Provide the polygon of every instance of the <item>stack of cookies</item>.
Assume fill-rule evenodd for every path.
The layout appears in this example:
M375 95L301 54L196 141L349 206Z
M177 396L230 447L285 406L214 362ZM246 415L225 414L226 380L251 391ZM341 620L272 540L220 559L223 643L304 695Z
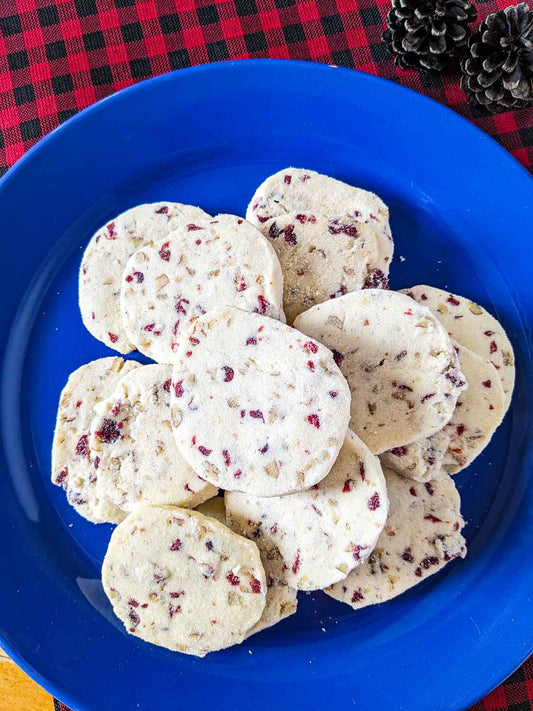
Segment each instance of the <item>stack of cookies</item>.
M393 248L386 205L376 195L312 171L288 168L266 179L253 195L245 219L232 215L210 216L199 208L173 202L134 206L95 233L83 255L79 281L80 309L85 326L97 338L122 355L137 350L156 362L147 366L114 355L83 365L70 376L60 398L52 455L52 481L65 489L68 500L89 522L119 524L112 534L102 571L103 588L128 632L150 642L198 657L234 644L296 612L298 590L319 590L356 608L387 601L466 554L459 495L451 476L468 466L489 442L509 406L514 383L513 350L499 321L468 299L424 285L391 292L387 283Z

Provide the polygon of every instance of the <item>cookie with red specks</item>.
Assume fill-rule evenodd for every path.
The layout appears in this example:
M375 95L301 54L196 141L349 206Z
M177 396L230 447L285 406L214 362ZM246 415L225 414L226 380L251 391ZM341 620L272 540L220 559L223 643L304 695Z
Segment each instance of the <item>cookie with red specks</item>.
M102 584L115 612L129 633L151 643L188 654L203 657L208 653L242 642L251 628L258 622L265 608L266 581L257 546L252 542L234 533L226 526L197 512L171 506L145 506L135 510L114 530L102 567Z
M125 361L119 357L109 357L93 361L82 366L72 373L61 393L52 448L52 482L63 487L69 502L81 516L94 523L119 523L126 515L106 496L99 479L99 469L100 459L90 452L89 442L95 405L107 397L123 376L140 366L134 361Z
M124 327L129 338L141 352L159 362L173 363L183 335L197 318L217 306L232 306L284 320L282 305L282 273L276 254L268 242L256 228L241 218L231 215L217 215L182 227L168 235L162 242L138 250L127 263L122 280L121 303Z
M489 360L496 369L503 388L505 399L504 415L510 405L515 379L515 362L513 349L508 337L499 321L487 312L484 308L464 297L426 285L418 285L402 291L421 304L429 308L440 321L453 339L476 354Z
M334 218L312 213L304 214L284 214L267 221L260 228L272 245L279 259L283 275L283 306L289 325L301 313L314 305L358 289L372 286L388 288L389 263L380 256L377 233L371 226L348 216Z
M123 271L130 256L138 249L161 239L180 226L210 217L200 208L173 202L159 202L136 206L119 215L98 230L91 239L83 255L79 276L79 304L84 325L94 337L120 353L129 353L136 347L129 340L123 327L120 306L120 293Z
M453 475L467 467L486 447L495 431L502 421L505 409L505 395L495 367L490 361L477 355L463 346L455 344L461 367L469 385L468 389L460 394L452 418L442 431L421 441L381 454L381 460L383 464L392 468L398 473L418 481L427 481L438 476L440 470Z
M224 489L241 491L258 496L275 496L308 488L325 477L331 468L345 438L350 414L350 397L348 385L328 349L279 321L233 308L219 308L199 317L179 344L172 379L172 424L179 450L199 476Z
M460 370L459 360L447 332L430 310L418 304L404 294L380 289L360 290L316 306L297 317L293 326L331 349L335 360L348 381L352 393L350 426L375 454L413 442L439 431L451 418L459 395L466 388L466 381Z
M125 512L130 512L140 504L168 504L193 508L207 499L216 495L217 489L199 477L179 453L173 435L170 420L170 392L172 369L170 365L155 364L142 367L125 375L118 383L109 397L96 406L96 414L92 422L89 443L92 454L100 458L99 473L100 483L107 496Z
M393 253L393 243L390 231L388 208L378 196L372 193L310 170L293 168L286 168L268 177L257 189L248 206L246 217L252 224L263 226L269 220L284 214L322 214L333 220L346 217L371 225L376 232L381 260L386 264L390 263Z
M297 591L285 585L277 584L267 577L266 605L262 615L258 622L251 628L247 634L248 637L276 624L287 617L295 613L297 609ZM223 497L217 496L210 499L197 507L197 511L207 516L214 518L227 526L226 517L226 511Z
M440 570L454 558L466 556L466 543L461 533L464 523L460 510L460 497L452 479L446 474L434 481L423 483L414 482L386 468L384 470L389 498L389 514L387 522L374 550L367 561L353 570L345 579L324 590L330 596L350 605L355 609L386 601L395 597Z
M385 481L379 461L356 435L349 431L335 464L326 478L308 490L284 496L262 498L235 492L226 492L225 497L228 524L237 532L254 540L260 549L267 576L278 582L303 590L319 589L345 578L351 570L367 559L376 544L387 518L388 502Z

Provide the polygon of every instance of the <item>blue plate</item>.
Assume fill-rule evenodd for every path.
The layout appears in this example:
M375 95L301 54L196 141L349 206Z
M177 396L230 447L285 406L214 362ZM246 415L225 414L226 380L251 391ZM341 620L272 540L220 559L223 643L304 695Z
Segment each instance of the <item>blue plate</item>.
M89 108L41 141L0 182L1 285L3 297L0 332L4 356L1 399L3 439L0 486L0 643L31 676L73 708L88 711L199 709L208 704L219 710L327 709L451 711L465 708L503 680L533 649L533 486L530 480L533 373L531 357L533 233L533 184L528 174L496 143L460 117L424 97L366 74L304 62L243 61L188 69L139 84ZM63 492L49 483L49 461L58 395L70 372L85 362L111 353L83 328L77 305L77 270L86 242L100 224L136 203L166 199L198 204L208 211L243 213L256 186L269 174L289 164L318 170L379 193L390 206L397 256L391 269L393 289L424 282L470 296L502 319L517 352L518 376L513 408L485 453L455 479L462 493L469 555L393 602L355 612L319 592L300 596L299 614L237 647L199 659L168 652L127 635L113 615L100 585L99 570L112 527L86 523L67 505Z

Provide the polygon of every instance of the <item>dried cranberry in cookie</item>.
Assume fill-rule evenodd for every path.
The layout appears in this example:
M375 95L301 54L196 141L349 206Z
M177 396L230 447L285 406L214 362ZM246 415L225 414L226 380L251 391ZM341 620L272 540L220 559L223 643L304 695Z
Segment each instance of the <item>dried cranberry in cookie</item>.
M124 624L127 631L148 642L184 653L202 657L208 653L242 642L249 631L259 620L265 608L266 584L264 572L256 545L232 532L228 527L199 513L171 506L147 506L136 509L113 533L102 567L103 586L117 616Z
M368 558L376 543L387 518L388 502L385 481L379 461L355 434L349 431L335 464L326 478L308 490L284 496L262 498L235 492L226 492L225 497L228 523L233 530L254 540L259 547L267 575L274 580L299 589L310 590L322 588L346 577L349 572Z
M464 297L426 285L418 285L402 291L419 303L430 309L447 330L451 338L474 353L489 360L496 369L503 388L505 399L504 415L510 405L515 379L515 365L513 349L508 337L499 321L477 304Z
M264 223L261 229L272 245L279 259L283 275L283 306L289 325L301 313L314 305L348 292L367 287L371 281L373 285L379 272L382 276L382 287L387 288L388 263L380 258L378 240L374 228L353 218L332 218L321 215L310 214L281 215Z
M235 306L241 309L284 320L282 308L282 276L280 266L274 251L267 241L255 227L241 218L231 215L218 215L182 227L166 237L164 241L138 251L131 257L124 272L121 296L121 303L124 325L128 336L140 351L159 362L174 363L180 342L192 322L216 306Z
M411 481L386 468L384 470L389 498L389 513L387 522L374 550L366 562L353 570L345 579L324 590L330 596L350 605L355 609L386 601L395 597L440 570L454 558L466 556L466 543L460 532L464 525L460 510L460 498L452 479L446 474L434 481L423 484Z
M343 442L348 426L350 402L349 388L328 349L286 325L267 317L233 308L219 308L199 317L180 343L172 380L172 424L179 450L196 472L214 485L225 489L242 491L260 496L274 496L308 488L325 477L331 468Z
M196 207L170 202L139 205L130 209L111 220L97 231L90 241L83 255L79 276L79 303L83 322L92 335L113 349L122 353L130 352L136 348L129 340L124 330L120 308L120 292L123 271L130 256L139 248L152 244L180 226L209 217L205 212ZM139 273L135 278L141 278Z
M126 516L106 495L99 479L100 458L90 451L89 442L95 405L107 397L122 377L133 370L138 368L139 364L133 361L125 361L119 357L110 357L96 360L82 366L71 374L61 394L58 409L52 449L52 482L63 487L69 502L84 518L95 523L111 522L118 523Z
M399 456L395 449L381 455L382 463L409 478L419 481L427 481L438 476L439 471L454 474L468 466L486 447L503 418L505 397L496 369L490 361L477 355L465 347L454 344L459 357L461 368L470 386L459 397L452 418L442 431L420 441L404 447L405 456Z
M96 414L91 426L90 446L94 455L100 457L99 478L106 495L124 511L130 512L140 504L170 504L192 508L217 493L217 489L199 477L179 453L173 435L170 420L170 393L172 370L171 365L157 364L145 366L125 375L116 386L111 395L96 407Z
M458 396L467 386L460 369L458 357L444 328L430 311L403 294L378 288L354 292L316 306L300 315L293 326L332 349L337 362L348 381L352 393L350 426L376 454L418 440L439 430L451 419Z

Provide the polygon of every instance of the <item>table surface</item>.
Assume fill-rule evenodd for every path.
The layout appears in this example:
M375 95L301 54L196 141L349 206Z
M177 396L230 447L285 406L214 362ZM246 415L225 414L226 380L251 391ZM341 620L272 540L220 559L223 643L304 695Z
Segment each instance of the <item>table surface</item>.
M396 81L433 98L470 119L509 150L529 171L533 172L533 107L492 116L481 107L471 105L460 87L458 73L445 76L397 69L381 39L390 0L2 0L0 7L0 176L8 170L38 139L83 108L117 90L148 77L197 64L232 59L267 57L311 60L347 66ZM0 711L63 711L63 707L8 661L0 663ZM530 711L533 707L533 656L505 682L470 711ZM511 0L477 0L480 18L507 6Z

